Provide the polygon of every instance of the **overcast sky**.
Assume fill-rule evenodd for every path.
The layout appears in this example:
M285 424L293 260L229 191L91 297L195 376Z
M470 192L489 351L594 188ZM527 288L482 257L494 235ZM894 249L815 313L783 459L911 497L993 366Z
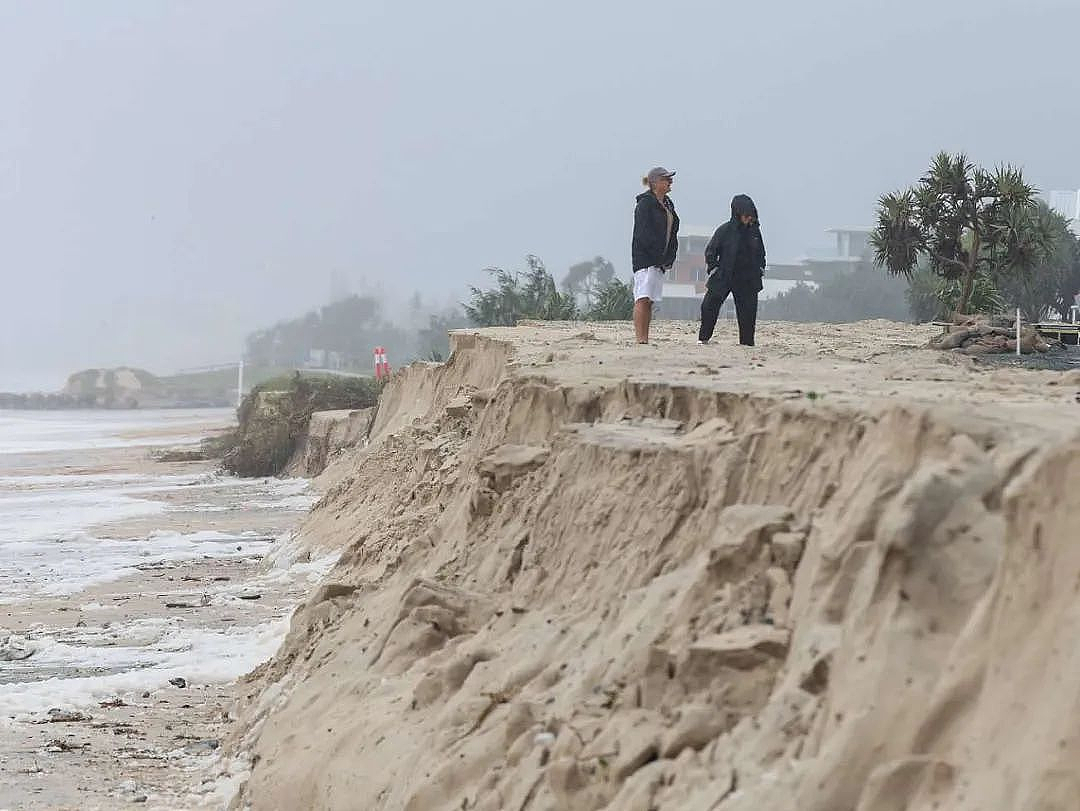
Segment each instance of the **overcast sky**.
M632 206L644 171L658 163L678 171L673 196L684 223L712 227L725 218L732 194L748 192L758 203L771 259L829 251L824 228L869 222L877 195L914 181L937 149L964 150L980 163L1015 162L1042 188L1080 187L1079 4L1074 0L908 0L904 3L838 0L763 3L518 0L284 2L221 0L154 2L0 0L0 389L57 388L67 373L81 367L133 364L161 373L235 359L247 331L326 302L335 272L355 291L374 290L460 300L486 265L519 266L525 253L537 253L558 277L575 261L602 253L628 278Z

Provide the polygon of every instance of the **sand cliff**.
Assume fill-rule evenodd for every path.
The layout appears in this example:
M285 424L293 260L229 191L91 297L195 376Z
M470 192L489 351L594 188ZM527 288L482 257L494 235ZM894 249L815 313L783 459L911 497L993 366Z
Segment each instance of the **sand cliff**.
M312 413L307 426L299 438L292 456L285 468L284 475L308 478L318 476L338 454L364 443L374 408L319 411Z
M253 768L233 807L263 809L525 809L728 810L1072 809L1080 806L1080 660L1074 643L1080 614L1080 549L1069 533L1080 514L1077 381L1071 374L987 369L969 359L920 350L928 331L880 322L847 327L767 325L760 347L693 346L690 327L664 327L653 347L632 346L623 327L541 325L457 335L452 360L398 371L382 397L366 445L338 457L322 476L325 492L301 532L305 544L343 550L339 564L294 616L290 635L277 657L252 676L230 751Z

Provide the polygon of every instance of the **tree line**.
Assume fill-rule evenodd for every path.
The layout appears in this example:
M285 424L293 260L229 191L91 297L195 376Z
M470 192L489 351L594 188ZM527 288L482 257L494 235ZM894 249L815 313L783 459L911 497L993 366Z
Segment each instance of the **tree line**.
M774 298L762 302L762 317L782 320L838 322L875 318L923 322L967 312L1000 313L1018 307L1031 322L1055 315L1067 319L1080 286L1080 239L1070 230L1068 220L1039 200L1037 190L1011 165L988 170L975 165L963 154L942 153L937 155L926 172L911 188L882 195L876 209L877 224L870 238L874 263L886 273L873 273L869 267L814 285L800 284ZM463 308L469 321L476 326L510 326L521 320L630 320L633 306L631 286L615 277L611 263L601 257L573 265L558 285L538 257L530 255L522 272L489 267L494 285L486 289L470 287L471 299Z
M391 361L396 365L416 359L443 360L449 355L448 331L469 325L464 316L457 308L434 309L425 306L417 292L409 302L408 326L403 326L387 315L380 299L369 295L350 295L295 318L284 320L248 335L245 344L245 362L256 367L279 369L314 367L356 372L370 372L372 368L372 351L375 346L385 346L392 352Z
M762 304L762 317L783 320L837 322L876 318L922 322L968 312L1001 313L1018 307L1031 322L1056 315L1066 319L1080 288L1080 239L1070 231L1067 220L1038 199L1037 190L1025 180L1021 170L1007 165L990 171L976 165L963 154L940 153L911 188L882 195L876 209L876 225L870 239L874 264L886 272L873 272L869 266L813 286L801 284ZM413 359L444 360L449 354L447 331L467 326L512 326L523 320L631 320L633 305L632 286L617 277L612 263L600 256L572 265L558 282L539 257L529 254L522 269L487 268L492 283L486 288L470 287L468 302L438 311L425 309L418 293L413 296L406 328L390 320L375 297L354 295L247 336L246 361L256 365L291 368L316 365L359 371L371 370L371 349L377 345L390 347L397 364Z
M463 308L469 321L478 326L512 326L523 320L582 320L595 321L630 320L633 308L632 288L628 284L616 278L613 265L601 256L572 266L559 285L538 256L528 255L524 270L514 272L499 268L488 268L487 272L493 277L494 286L488 289L470 287L471 299Z

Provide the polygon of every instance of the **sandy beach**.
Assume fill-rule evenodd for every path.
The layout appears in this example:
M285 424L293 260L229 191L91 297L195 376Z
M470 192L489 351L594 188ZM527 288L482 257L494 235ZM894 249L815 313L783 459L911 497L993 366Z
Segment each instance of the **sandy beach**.
M1015 367L924 348L934 328L888 323L802 325L765 322L756 348L737 347L728 324L708 347L695 345L692 324L660 323L649 347L632 344L626 324L549 324L457 333L451 361L401 369L384 389L366 441L337 453L316 481L225 479L204 463L162 464L149 460L153 430L109 431L120 446L10 453L0 500L32 539L0 538L22 556L0 564L8 661L0 662L2 808L288 809L630 811L896 811L1075 808L1073 760L1080 749L1072 708L1078 669L1070 653L1079 562L1074 549L1080 372ZM1025 731L1003 765L998 756L1018 728ZM43 519L37 498L54 506Z
M232 721L228 712L239 688L236 680L273 654L283 635L291 607L332 561L290 558L288 539L313 500L306 480L240 480L215 474L213 462L164 463L153 460L155 448L193 443L232 421L230 411L201 412L10 414L8 454L0 443L0 656L0 809L222 808L232 788L224 781L202 782Z

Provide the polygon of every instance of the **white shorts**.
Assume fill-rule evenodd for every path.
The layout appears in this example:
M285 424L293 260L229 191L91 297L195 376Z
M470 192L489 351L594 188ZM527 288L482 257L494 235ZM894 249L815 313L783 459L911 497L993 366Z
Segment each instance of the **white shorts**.
M665 273L656 267L648 267L634 272L633 296L635 301L646 298L659 303L662 299L662 292Z

